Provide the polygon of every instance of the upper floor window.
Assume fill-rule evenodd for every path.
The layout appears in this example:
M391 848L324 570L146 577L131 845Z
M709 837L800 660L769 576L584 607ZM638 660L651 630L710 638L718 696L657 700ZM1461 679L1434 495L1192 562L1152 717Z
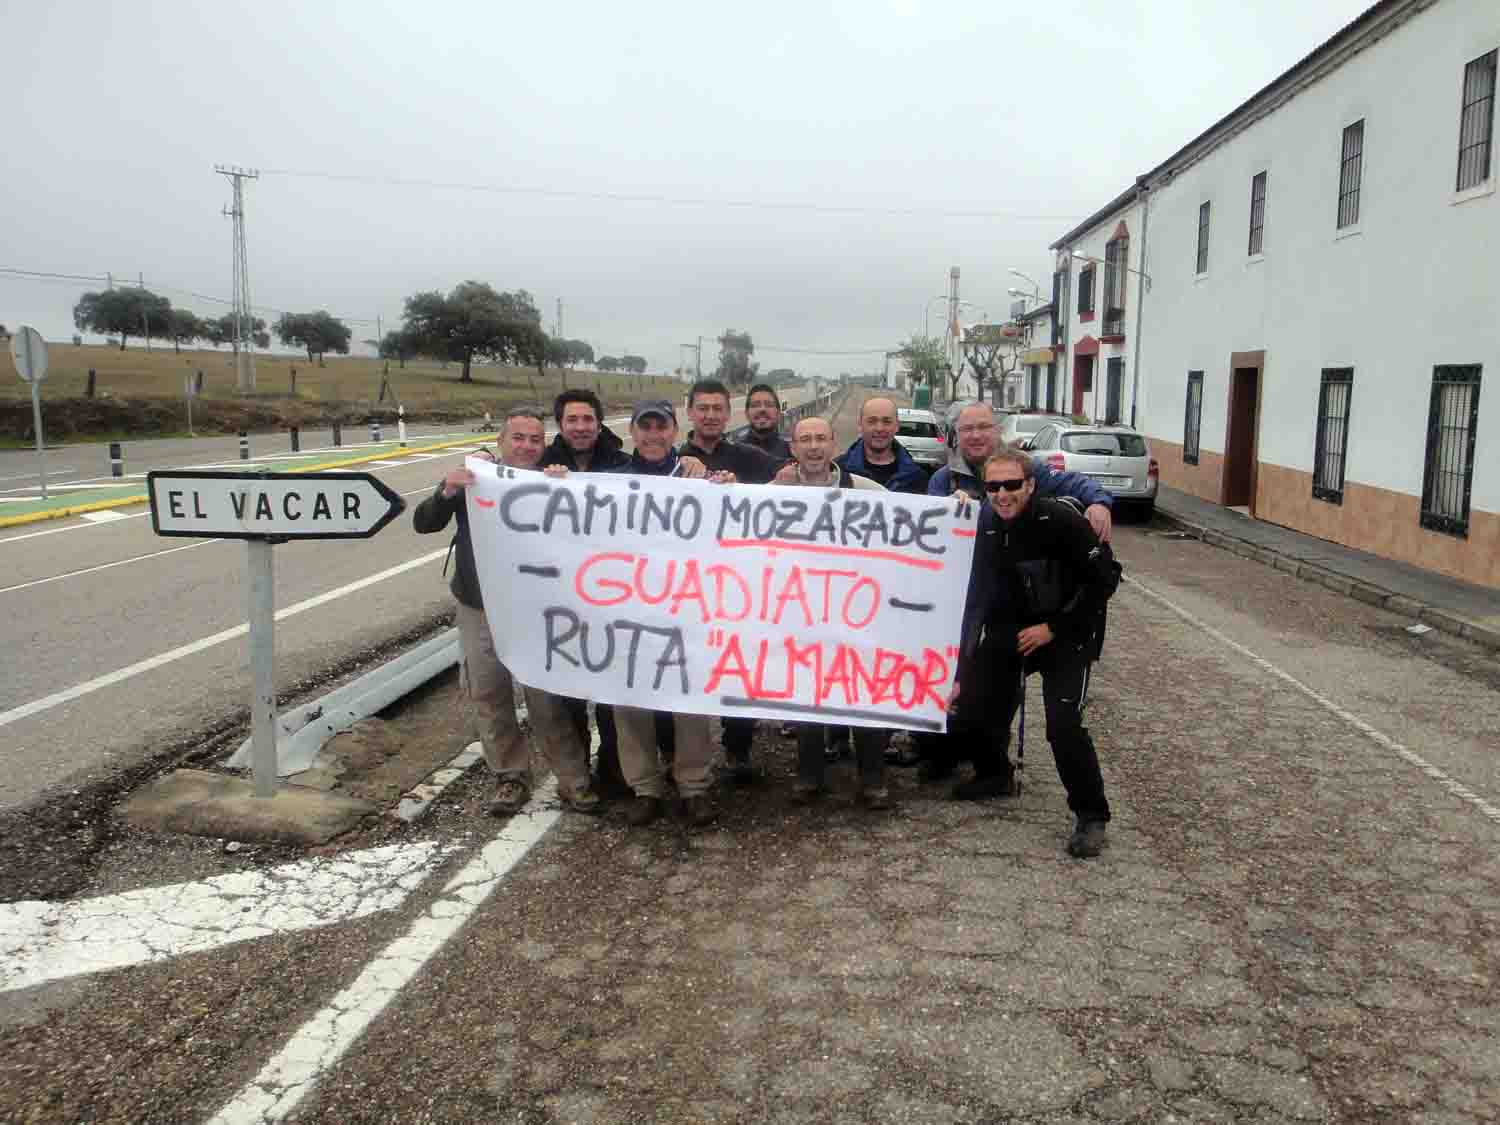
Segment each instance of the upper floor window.
M1248 250L1250 257L1263 253L1263 240L1265 209L1268 173L1263 171L1252 178Z
M1497 51L1493 51L1468 63L1465 69L1462 95L1456 191L1464 191L1484 184L1490 177L1497 67Z
M1364 124L1362 119L1344 128L1342 141L1338 207L1337 228L1343 229L1359 223Z
M1199 274L1206 273L1208 268L1209 231L1210 219L1210 201L1204 201L1199 208L1198 230L1195 271Z
M1108 335L1121 335L1124 331L1124 314L1127 274L1126 263L1128 256L1128 236L1122 233L1113 238L1106 244L1104 279L1104 317L1103 334Z
M1077 310L1080 317L1085 319L1092 318L1094 312L1095 266L1093 262L1088 262L1080 270L1079 274Z

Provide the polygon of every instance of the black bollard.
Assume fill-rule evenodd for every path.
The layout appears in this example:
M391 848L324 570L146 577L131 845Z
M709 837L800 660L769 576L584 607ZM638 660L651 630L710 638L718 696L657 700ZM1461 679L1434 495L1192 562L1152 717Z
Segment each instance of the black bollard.
M118 478L123 476L123 456L121 443L112 441L109 445L109 454L112 477Z
M372 443L379 443L381 440L381 426L379 421L372 419L370 426L370 439Z
M300 452L300 431L298 427L290 427L290 448L291 452Z
M239 453L239 459L247 462L250 458L249 439L246 431L238 431Z
M332 442L333 446L338 447L342 445L341 425L340 421L336 420L332 422Z

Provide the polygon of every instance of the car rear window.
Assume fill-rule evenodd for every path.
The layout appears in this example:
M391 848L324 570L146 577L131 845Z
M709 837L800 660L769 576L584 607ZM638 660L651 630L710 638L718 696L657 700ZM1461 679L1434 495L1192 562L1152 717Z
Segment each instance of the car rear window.
M936 438L939 433L939 428L935 423L920 421L904 420L899 423L898 432L898 437Z
M1023 416L1016 417L1015 427L1016 431L1022 433L1034 433L1056 420L1043 415Z
M1080 432L1065 434L1061 441L1061 447L1064 451L1077 454L1110 456L1143 457L1147 455L1145 438L1138 434Z

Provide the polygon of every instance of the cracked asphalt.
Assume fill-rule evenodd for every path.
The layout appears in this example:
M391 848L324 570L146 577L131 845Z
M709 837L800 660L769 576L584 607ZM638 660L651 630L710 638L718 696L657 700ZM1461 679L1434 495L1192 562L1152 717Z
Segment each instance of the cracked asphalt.
M1116 538L1129 580L1112 603L1110 637L1088 709L1115 814L1105 855L1082 863L1062 853L1070 821L1040 730L1040 694L1033 680L1022 795L982 805L957 804L907 770L892 771L897 810L874 815L853 806L850 766L834 767L832 799L806 809L789 802L795 747L763 728L757 750L763 784L721 792L719 824L693 834L673 820L633 831L614 810L597 819L561 814L549 800L509 823L482 815L490 784L481 768L449 790L426 821L342 843L326 860L375 846L425 851L416 887L391 907L349 917L350 892L312 904L326 923L186 952L167 959L0 991L0 1120L27 1122L517 1122L1393 1122L1443 1125L1500 1120L1500 675L1492 655L1442 634L1407 635L1403 619L1152 526L1121 526ZM86 873L70 902L129 889L132 863L141 889L227 870L267 870L299 858L282 852L249 858L157 840L180 864L150 862L152 840L134 836L120 857ZM235 900L248 919L219 915L207 928L255 925L254 895Z

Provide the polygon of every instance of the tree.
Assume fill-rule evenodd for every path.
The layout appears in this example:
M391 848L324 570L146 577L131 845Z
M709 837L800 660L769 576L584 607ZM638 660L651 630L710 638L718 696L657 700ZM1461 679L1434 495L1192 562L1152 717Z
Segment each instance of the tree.
M400 367L404 368L407 359L417 354L416 343L408 330L392 330L387 332L379 343L378 352L383 359L397 358Z
M758 364L751 362L750 357L754 352L754 345L750 334L728 329L717 339L721 349L717 377L730 387L747 386L753 381L758 370Z
M598 370L604 372L614 372L620 369L621 364L620 360L612 356L603 356L596 361L595 365Z
M530 362L545 361L545 337L540 328L541 318L528 291L499 292L486 282L466 281L455 287L447 296L435 291L419 292L405 301L405 321L420 354L462 361L461 382L472 382L471 367L474 358Z
M572 365L583 364L593 364L595 357L594 350L590 344L581 340L568 340L567 345Z
M914 386L921 385L936 386L938 377L946 370L947 364L941 339L923 335L912 335L902 346L897 354L903 365L910 383Z
M276 323L275 332L283 344L297 345L305 348L310 362L317 361L321 367L323 355L330 350L340 354L348 354L350 349L351 329L323 309L312 313L297 314L285 313Z
M632 355L626 355L620 359L621 367L625 370L634 374L644 374L647 367L647 362L643 357Z
M175 352L179 355L182 343L190 343L201 336L203 328L200 319L190 310L174 308L170 310L167 336L172 340Z
M234 345L235 339L235 319L233 313L227 313L217 318L200 320L199 338L216 348L226 344ZM270 339L264 319L256 317L241 320L242 346L252 341L256 347L264 350L269 347Z
M86 292L75 306L73 314L75 326L80 330L110 336L118 334L122 352L129 337L165 337L169 334L170 300L142 288L122 288L99 292Z
M1007 377L1019 368L1021 353L1026 349L1028 338L1028 326L1012 323L1002 325L982 324L972 326L966 331L962 343L963 355L974 373L982 396L987 385L992 387L1001 385ZM955 395L957 380L955 376L954 383Z

